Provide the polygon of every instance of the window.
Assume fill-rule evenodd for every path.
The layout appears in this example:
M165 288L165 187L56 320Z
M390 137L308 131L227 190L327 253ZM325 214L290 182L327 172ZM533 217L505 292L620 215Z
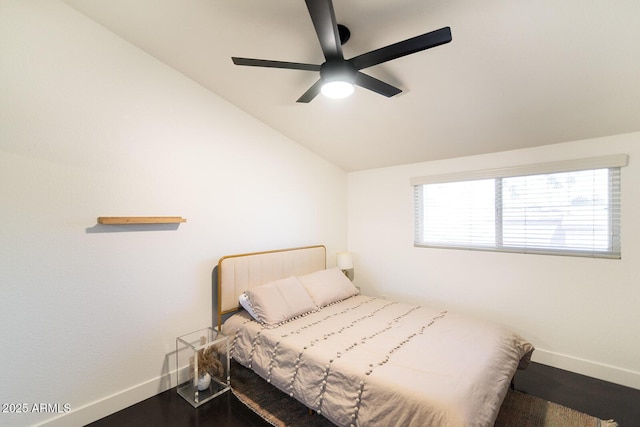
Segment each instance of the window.
M627 155L607 157L460 174L413 178L415 205L415 246L486 250L616 258L621 258L620 237L620 167L627 165Z

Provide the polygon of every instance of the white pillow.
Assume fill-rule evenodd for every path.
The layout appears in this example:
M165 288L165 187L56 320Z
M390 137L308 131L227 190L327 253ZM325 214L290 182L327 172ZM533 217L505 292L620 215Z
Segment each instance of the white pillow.
M313 273L297 277L311 296L318 307L322 307L335 302L343 300L359 293L358 289L352 283L338 267L317 271Z
M310 296L297 278L292 276L272 282L245 291L258 321L268 326L274 326L306 313L316 310L317 307Z
M251 315L251 317L258 321L260 321L258 317L255 313L252 307L248 297L245 293L242 293L239 297L239 302L242 307Z

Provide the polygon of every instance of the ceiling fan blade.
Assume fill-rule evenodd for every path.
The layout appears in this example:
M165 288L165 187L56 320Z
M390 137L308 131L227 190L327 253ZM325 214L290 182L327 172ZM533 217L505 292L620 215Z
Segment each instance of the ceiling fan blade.
M265 67L287 69L305 70L312 71L320 71L320 65L301 63L279 61L256 59L246 58L232 57L234 64L239 65L248 66Z
M320 79L305 92L297 101L297 102L302 103L308 103L312 100L320 93L323 83L322 79Z
M355 77L354 83L360 86L387 97L391 97L398 94L402 92L402 90L375 78L365 74L361 72L358 72Z
M445 27L440 29L396 43L387 46L355 57L348 61L358 70L385 62L450 42L452 39L450 27Z
M307 7L321 46L324 55L327 60L338 58L344 59L341 45L340 38L333 5L331 0L306 0Z

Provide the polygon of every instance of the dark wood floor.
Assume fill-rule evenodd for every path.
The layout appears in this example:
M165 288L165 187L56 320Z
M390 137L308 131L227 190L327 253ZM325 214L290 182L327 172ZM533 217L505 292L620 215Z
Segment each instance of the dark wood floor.
M618 422L620 427L640 427L640 390L615 384L540 364L533 363L525 370L517 372L515 379L515 389L569 407L605 420L612 419Z
M640 390L621 386L536 363L532 363L529 368L516 374L515 381L515 388L520 391L579 410L602 419L615 419L621 427L633 427L640 426ZM171 427L176 426L256 427L270 426L266 422L238 401L231 393L227 393L195 409L175 392L174 388L93 423L91 427L115 426L122 427L137 427L141 425L147 425Z

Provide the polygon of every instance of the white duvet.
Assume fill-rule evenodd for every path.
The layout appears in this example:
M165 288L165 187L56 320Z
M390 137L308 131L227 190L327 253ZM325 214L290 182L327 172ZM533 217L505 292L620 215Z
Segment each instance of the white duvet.
M340 426L492 426L516 369L526 367L534 347L516 334L496 325L442 311L362 296L356 296L270 329L264 328L242 311L227 320L221 330L231 338L231 356L277 387Z

